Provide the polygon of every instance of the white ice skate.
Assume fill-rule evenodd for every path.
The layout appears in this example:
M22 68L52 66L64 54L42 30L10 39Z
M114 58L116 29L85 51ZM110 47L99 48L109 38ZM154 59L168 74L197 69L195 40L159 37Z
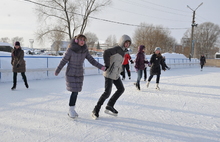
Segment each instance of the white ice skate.
M70 105L69 110L68 116L71 118L75 119L79 116L78 115L75 110L75 106L71 106Z

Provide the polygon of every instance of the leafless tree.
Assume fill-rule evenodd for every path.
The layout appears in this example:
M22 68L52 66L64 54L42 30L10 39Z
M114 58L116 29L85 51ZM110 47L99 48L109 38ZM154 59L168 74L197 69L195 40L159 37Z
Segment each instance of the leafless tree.
M201 54L203 54L207 56L208 57L212 57L213 51L214 49L216 52L216 47L219 46L220 33L220 29L219 25L217 25L213 23L209 22L206 22L201 24L197 27L195 29L193 37L194 51L194 57L196 58L200 58ZM190 29L188 29L185 33L183 38L185 39L189 39L191 34L190 31ZM189 47L191 43L189 41Z
M10 43L10 39L8 37L4 37L0 39L0 41L6 43Z
M109 35L105 41L105 43L106 43L108 47L113 47L117 45L116 36L114 35Z
M24 41L23 37L21 37L15 36L17 37L13 37L11 40L12 45L15 45L13 44L17 41L19 41L21 46L22 46Z
M95 33L87 32L83 35L85 35L87 39L86 43L89 48L93 48L95 44L96 41L97 43L98 39Z
M44 40L45 42L45 37L49 38L51 32L59 32L65 35L64 37L68 36L69 39L72 39L77 31L80 31L80 33L83 33L87 25L89 16L93 13L99 11L103 7L108 5L111 1L109 0L78 0L46 0L48 1L42 0L38 0L38 2L42 4L41 5L37 5L36 10L40 23L39 29L36 33L37 38L42 44Z
M139 27L137 28L136 29L133 38L134 43L136 48L140 45L145 45L146 48L145 51L148 54L154 53L153 52L156 46L157 47L161 47L163 52L167 52L171 50L172 50L172 48L176 43L175 39L174 38L170 36L170 31L165 28L161 26L154 26L151 24L141 23Z

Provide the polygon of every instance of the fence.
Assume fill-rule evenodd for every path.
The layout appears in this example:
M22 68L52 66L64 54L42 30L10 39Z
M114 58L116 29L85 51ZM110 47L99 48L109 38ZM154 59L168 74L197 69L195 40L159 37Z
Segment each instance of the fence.
M28 80L44 79L49 78L55 78L54 72L59 63L62 58L61 56L57 57L51 56L52 57L44 56L25 56L24 58L26 61L26 73ZM0 82L8 82L12 81L12 75L11 57L9 56L0 56ZM190 62L189 59L171 59L167 58L166 61L167 65L173 69L174 68L190 67L199 66L199 60L197 59L192 59ZM86 60L84 62L84 74L87 75L102 74L102 71L101 71L93 66ZM66 65L62 70L58 76L59 77L64 77L65 75L65 71ZM104 62L102 57L94 57L99 63L103 64ZM131 71L135 71L134 64L130 64L130 69ZM18 81L22 80L21 76L18 75Z

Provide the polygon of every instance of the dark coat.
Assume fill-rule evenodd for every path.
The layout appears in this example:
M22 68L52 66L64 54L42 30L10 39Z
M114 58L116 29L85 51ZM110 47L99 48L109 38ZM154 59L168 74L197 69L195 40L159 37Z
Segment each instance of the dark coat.
M151 57L150 62L151 64L150 75L160 75L161 73L161 67L159 66L162 66L162 69L165 70L165 67L163 62L162 57L160 53L159 54L155 54L155 52Z
M124 46L125 41L131 41L130 37L126 35L123 35L120 40L118 44L119 44L118 46L111 48L108 49L104 51L103 57L105 65L107 69L103 74L106 78L110 78L111 79L116 80L120 77L120 73L123 71L122 66L124 60L124 56L127 51L127 50Z
M86 59L94 66L100 69L104 66L102 65L95 60L90 54L89 52L86 44L83 46L82 47L80 46L72 40L72 41L64 56L60 62L55 72L58 73L59 73L66 63L68 63L66 71L66 82L67 90L73 92L80 92L82 89L84 77L84 71L83 64L85 59Z
M206 62L206 58L203 56L201 56L200 59L200 65L204 65Z
M145 61L145 55L143 50L144 48L144 46L139 46L138 52L136 56L135 63L135 68L138 70L144 70L145 68L145 63L150 63L147 61Z
M18 73L22 72L26 72L26 64L24 58L24 52L21 48L15 49L15 47L12 51L11 58L12 56L11 61L11 63L13 67L12 70L14 72L18 72Z

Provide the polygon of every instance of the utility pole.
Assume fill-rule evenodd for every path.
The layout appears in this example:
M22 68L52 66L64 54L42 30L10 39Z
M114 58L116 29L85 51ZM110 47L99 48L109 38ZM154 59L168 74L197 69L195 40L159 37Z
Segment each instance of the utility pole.
M191 42L190 40L191 46L191 53L190 54L192 59L194 55L194 40L193 39L194 27L198 25L198 24L195 23L195 14L196 10L204 3L202 3L194 10L187 5L187 7L193 11L193 15L192 22L191 27L192 25L191 32Z

